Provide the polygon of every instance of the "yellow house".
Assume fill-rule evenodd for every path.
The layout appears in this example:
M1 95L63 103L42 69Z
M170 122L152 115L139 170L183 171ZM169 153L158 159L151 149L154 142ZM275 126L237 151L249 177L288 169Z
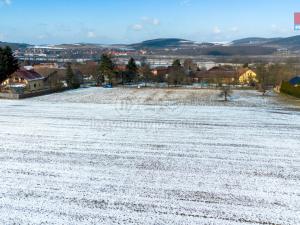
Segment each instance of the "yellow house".
M246 85L250 85L254 83L257 83L258 82L257 78L257 74L252 70L247 68L242 70L241 70L239 74L239 80L240 84Z
M32 70L29 70L21 69L10 75L1 85L1 89L7 92L17 92L30 93L39 91L44 89L44 77L36 72Z

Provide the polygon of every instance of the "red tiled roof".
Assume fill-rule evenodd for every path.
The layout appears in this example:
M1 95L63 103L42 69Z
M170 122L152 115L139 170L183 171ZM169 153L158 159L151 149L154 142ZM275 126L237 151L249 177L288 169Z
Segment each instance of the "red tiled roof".
M15 76L25 79L26 80L32 81L30 80L39 80L44 79L44 77L38 73L33 70L27 70L21 69L17 71L12 75Z

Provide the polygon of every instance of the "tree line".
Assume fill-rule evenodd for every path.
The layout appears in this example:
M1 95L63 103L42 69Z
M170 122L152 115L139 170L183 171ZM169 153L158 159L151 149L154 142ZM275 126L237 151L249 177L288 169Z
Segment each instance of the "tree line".
M94 78L96 82L97 86L101 86L104 83L112 85L116 83L118 78L121 78L123 84L126 83L137 81L137 80L139 73L138 67L135 60L132 58L130 58L126 67L126 71L120 71L117 69L110 56L104 53L101 57L98 71L94 74Z
M184 65L182 65L179 59L174 60L172 66L168 68L169 70L167 75L163 74L154 75L149 64L147 64L143 59L140 66L138 66L134 58L130 58L126 66L125 70L118 70L117 66L113 62L110 56L106 54L103 54L100 59L99 68L95 74L93 75L98 87L104 83L109 84L114 84L118 82L122 84L128 84L133 83L142 82L146 85L150 82L155 82L157 83L162 82L166 82L171 85L177 85L189 83L187 74L185 72Z
M163 74L154 75L149 64L146 63L146 60L142 60L141 65L138 66L134 58L130 58L125 69L119 69L113 62L112 58L108 54L103 54L100 59L99 64L93 75L95 81L98 86L104 84L126 84L130 83L143 82L146 84L150 82L166 82L170 85L175 85L190 84L190 71L195 70L193 61L188 59L184 61L183 66L179 59L174 60L172 66L168 68L168 72L167 75ZM257 74L259 88L264 94L267 89L288 80L299 72L295 67L295 63L292 61L286 61L288 62L269 64L263 63L255 64L254 67ZM10 47L0 48L0 84L19 68L18 60L14 56ZM65 73L65 79L69 87L74 88L79 87L81 81L71 67L75 66L68 62ZM246 63L244 67L249 66ZM197 71L200 68L196 68Z
M288 63L263 64L260 64L256 65L256 71L258 79L258 87L260 91L264 94L266 93L268 89L274 88L275 86L280 85L283 81L287 81L297 74L297 72L298 72L296 68L293 64L286 62Z

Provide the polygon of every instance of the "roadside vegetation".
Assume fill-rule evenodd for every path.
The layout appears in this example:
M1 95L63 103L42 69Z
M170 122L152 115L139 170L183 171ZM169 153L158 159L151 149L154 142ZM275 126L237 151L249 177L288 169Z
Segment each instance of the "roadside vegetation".
M300 98L300 86L295 87L288 82L282 82L280 90L281 92L295 97Z

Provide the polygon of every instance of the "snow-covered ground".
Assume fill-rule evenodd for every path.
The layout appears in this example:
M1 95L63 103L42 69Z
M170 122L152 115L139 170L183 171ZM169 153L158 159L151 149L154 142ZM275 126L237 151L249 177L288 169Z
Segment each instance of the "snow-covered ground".
M214 224L219 225L255 224L272 225L295 225L300 223L300 111L294 103L285 103L283 99L275 96L263 97L253 91L237 91L233 94L231 102L226 103L219 100L215 91L206 90L118 89L89 88L18 101L0 100L0 224L56 224L71 225L92 224L99 225L132 224L163 225L167 224L184 225Z

